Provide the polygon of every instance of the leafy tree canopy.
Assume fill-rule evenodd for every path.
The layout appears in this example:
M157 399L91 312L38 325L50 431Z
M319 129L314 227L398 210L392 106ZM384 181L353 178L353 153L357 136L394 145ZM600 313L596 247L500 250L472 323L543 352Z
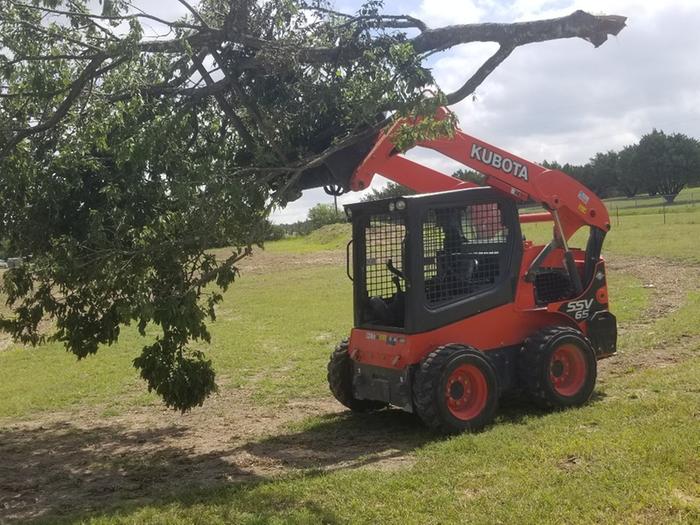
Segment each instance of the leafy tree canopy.
M662 195L669 203L673 202L680 191L689 183L700 181L700 142L683 134L678 133L667 135L662 131L654 130L642 137L631 159L629 172L643 181L647 188L655 193Z
M686 185L700 183L700 142L696 139L677 133L668 135L662 131L655 130L644 135L638 143L626 146L620 151L611 150L604 153L598 153L583 165L561 164L544 161L543 166L564 171L580 181L600 196L606 196L619 193L631 198L641 191L645 191L652 195L662 195L669 203L673 202L678 194Z
M311 229L317 229L326 225L344 222L347 220L345 214L339 210L337 212L334 204L318 203L308 211L307 220L310 224Z
M184 411L201 403L216 387L211 364L202 350L209 337L206 321L214 318L221 294L236 278L236 263L270 232L265 220L272 206L283 205L306 187L347 184L347 174L380 128L397 116L430 116L438 104L452 104L466 97L519 45L577 36L597 46L624 27L623 16L593 16L580 11L563 18L513 24L477 24L431 29L412 16L383 14L381 2L370 0L355 13L339 13L320 0L202 0L197 4L174 0L188 9L188 17L172 21L134 7L129 0L103 0L99 12L86 0L0 0L0 235L11 253L27 257L25 267L4 273L2 287L15 314L0 321L1 327L22 342L37 344L47 335L81 358L118 339L121 327L134 323L143 334L151 323L161 331L134 362L147 384L171 406ZM442 93L424 64L427 56L474 40L497 42L500 48L453 93ZM405 128L397 139L401 148L419 139L450 132L452 121L438 122L425 117L417 128ZM209 252L208 247L232 245L231 255L221 261ZM44 335L38 327L45 317L54 320L55 331ZM162 29L164 36L146 36L145 23Z

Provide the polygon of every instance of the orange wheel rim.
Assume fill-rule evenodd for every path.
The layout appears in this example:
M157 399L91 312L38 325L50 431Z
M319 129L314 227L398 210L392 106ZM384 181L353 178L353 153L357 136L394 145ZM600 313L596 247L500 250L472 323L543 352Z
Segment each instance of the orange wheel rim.
M461 420L466 421L473 419L481 413L486 405L488 397L488 387L486 379L483 373L477 366L469 364L465 364L459 366L450 373L446 385L445 397L447 402L447 408L453 416Z
M557 348L551 357L549 371L549 379L555 391L562 396L570 397L575 395L581 390L585 383L587 374L587 363L582 349L576 345L572 344L566 344Z

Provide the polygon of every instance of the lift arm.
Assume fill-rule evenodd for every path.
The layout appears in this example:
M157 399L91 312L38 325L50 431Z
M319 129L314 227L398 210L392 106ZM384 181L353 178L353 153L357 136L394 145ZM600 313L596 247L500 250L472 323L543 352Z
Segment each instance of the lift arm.
M453 137L425 141L416 145L432 149L485 175L485 184L505 193L514 199L523 202L530 199L543 205L548 212L521 216L521 222L533 222L553 219L565 243L582 226L594 226L606 233L610 228L609 215L603 202L585 186L561 171L548 169L484 142L457 129ZM361 164L356 168L350 181L350 189L358 191L368 188L375 173L410 188L419 193L426 193L469 188L479 185L449 176L412 161L399 154L392 142L392 136L399 125L405 125L407 121L399 121L386 132L380 133L374 146ZM437 118L445 118L448 110L440 107Z

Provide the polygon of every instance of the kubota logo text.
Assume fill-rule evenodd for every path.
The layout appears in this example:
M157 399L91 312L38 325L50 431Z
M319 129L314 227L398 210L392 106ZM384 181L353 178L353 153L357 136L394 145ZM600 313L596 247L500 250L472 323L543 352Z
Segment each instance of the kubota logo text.
M589 299L585 299L574 301L569 302L566 306L566 312L573 315L576 320L580 320L587 319L589 315L590 308L593 302L593 298Z
M526 181L528 180L528 171L527 166L520 163L510 158L503 156L477 144L473 144L471 150L470 157L502 171L507 174L520 178Z

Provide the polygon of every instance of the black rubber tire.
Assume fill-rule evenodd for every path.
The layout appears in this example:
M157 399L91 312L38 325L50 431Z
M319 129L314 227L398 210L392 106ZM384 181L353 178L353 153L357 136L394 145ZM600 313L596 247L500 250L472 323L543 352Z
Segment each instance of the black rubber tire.
M424 358L416 372L413 383L413 396L415 411L424 423L432 429L446 433L455 433L481 430L493 420L498 404L498 384L496 374L490 362L481 352L468 346L457 344L449 344L440 347ZM484 406L476 416L466 420L455 417L448 407L448 400L446 395L447 383L451 373L462 365L475 365L484 377L486 388L486 401Z
M379 410L386 407L387 403L380 401L358 399L354 397L352 385L353 372L352 361L348 352L348 340L343 340L336 348L330 357L327 369L329 374L327 376L330 389L336 399L346 407L355 412L367 412Z
M537 333L526 340L519 357L518 365L519 379L531 399L538 405L544 408L565 408L583 405L589 400L594 390L597 376L597 362L595 353L589 340L579 331L570 327L550 327ZM564 344L572 344L578 347L586 365L584 381L580 388L574 393L570 395L563 395L557 391L551 379L550 368L554 352Z

